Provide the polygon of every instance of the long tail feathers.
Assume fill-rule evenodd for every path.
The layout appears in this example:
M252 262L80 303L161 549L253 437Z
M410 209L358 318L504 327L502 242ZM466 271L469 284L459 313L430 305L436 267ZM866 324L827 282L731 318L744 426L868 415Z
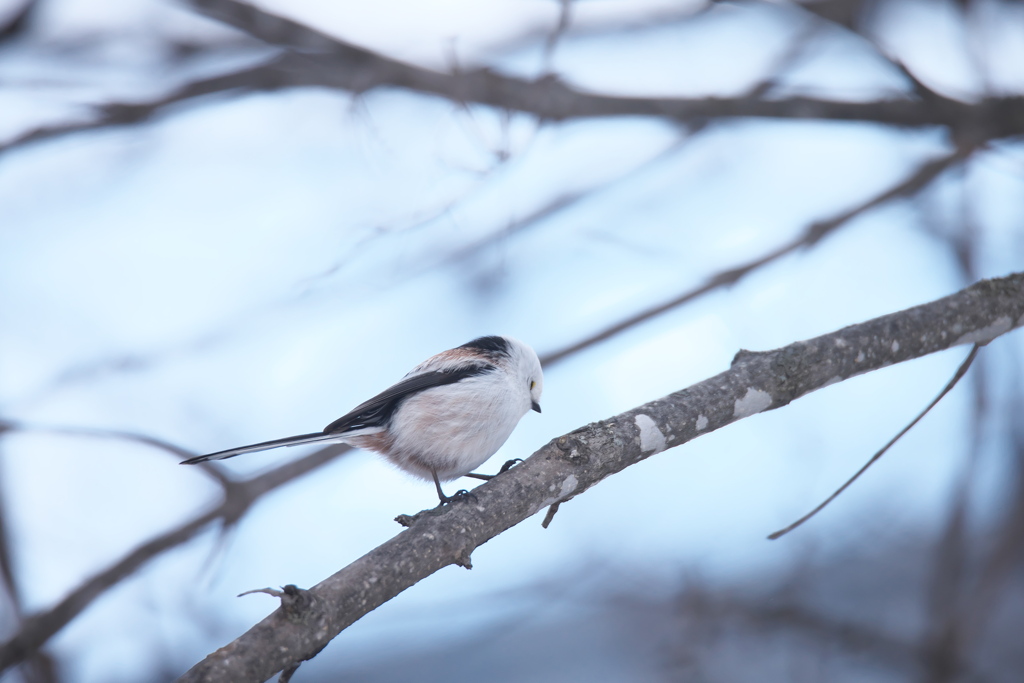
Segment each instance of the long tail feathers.
M300 445L325 441L340 441L338 433L326 434L322 432L313 433L293 436L235 448L191 458L183 461L179 464L196 464L212 460L222 460L246 453L262 451L280 447Z

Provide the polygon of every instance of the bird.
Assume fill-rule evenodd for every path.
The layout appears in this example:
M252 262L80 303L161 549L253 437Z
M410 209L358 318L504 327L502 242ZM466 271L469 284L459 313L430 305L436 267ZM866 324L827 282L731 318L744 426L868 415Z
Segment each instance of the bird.
M463 490L451 497L444 494L440 483L466 476L487 480L497 476L472 473L502 446L525 414L531 410L541 413L540 400L543 389L543 373L537 354L529 345L510 336L493 335L476 338L460 346L439 353L418 364L397 383L359 405L318 432L267 441L190 458L180 463L191 465L274 448L324 442L340 442L376 452L401 469L421 479L434 482L442 506L466 494ZM502 473L516 461L509 461L501 470Z

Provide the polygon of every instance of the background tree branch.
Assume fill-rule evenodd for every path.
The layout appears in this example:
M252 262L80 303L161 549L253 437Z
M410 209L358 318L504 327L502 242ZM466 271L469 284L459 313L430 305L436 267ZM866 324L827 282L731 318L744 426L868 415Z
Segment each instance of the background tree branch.
M41 126L21 133L0 146L0 154L26 144L79 132L146 122L176 104L217 93L234 94L316 86L362 94L379 87L397 87L444 98L460 104L479 104L536 116L542 120L560 121L579 118L638 116L662 118L691 125L714 119L754 118L847 121L866 121L908 128L941 126L949 129L957 139L972 144L1024 134L1024 96L988 96L976 102L965 102L944 96L926 87L899 60L890 60L894 68L910 80L915 96L901 99L882 99L865 102L837 101L804 96L766 99L772 83L766 82L746 96L694 98L623 97L584 92L549 74L533 81L511 77L483 67L444 73L401 62L238 0L185 0L190 7L268 44L287 50L270 60L229 73L195 80L169 90L166 94L147 101L113 102L93 106L93 115L83 120Z
M45 643L98 598L157 556L190 540L213 524L219 523L224 531L236 525L255 503L267 493L287 484L350 451L351 447L341 444L334 444L315 451L301 458L245 480L237 481L228 478L212 467L204 467L223 487L223 498L208 510L188 521L141 544L103 570L90 577L51 608L23 617L17 634L0 646L0 673L34 655ZM161 442L160 447L190 455L195 454ZM130 435L134 441L138 435Z
M783 406L812 391L867 372L963 344L984 344L1024 323L1024 272L1002 278L983 281L951 296L768 352L740 351L729 370L690 387L617 416L583 427L550 442L510 472L475 489L471 501L416 515L408 529L307 591L296 592L283 606L233 642L210 655L179 679L187 682L260 681L319 653L337 634L365 614L441 568L454 564L470 568L473 549L546 507L577 496L605 478L662 451L755 414Z

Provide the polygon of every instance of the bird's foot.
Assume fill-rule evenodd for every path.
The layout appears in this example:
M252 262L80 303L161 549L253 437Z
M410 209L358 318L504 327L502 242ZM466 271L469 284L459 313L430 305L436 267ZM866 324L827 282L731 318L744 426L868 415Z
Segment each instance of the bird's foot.
M467 501L471 500L476 501L476 495L465 489L460 489L451 496L447 496L439 491L440 502L438 507L453 503Z
M507 471L517 464L523 462L523 460L519 458L515 458L504 463L497 474L493 475L488 475L476 473L468 473L462 476L478 479L485 481L489 481L499 475Z
M498 473L499 475L509 470L517 464L523 462L523 459L519 458L515 458L505 462L500 469Z
M440 500L439 504L434 508L423 510L414 515L400 514L395 519L396 522L405 527L410 527L422 517L432 517L441 514L446 505L462 502L478 500L476 495L470 491L462 489L449 497L440 491L438 492Z

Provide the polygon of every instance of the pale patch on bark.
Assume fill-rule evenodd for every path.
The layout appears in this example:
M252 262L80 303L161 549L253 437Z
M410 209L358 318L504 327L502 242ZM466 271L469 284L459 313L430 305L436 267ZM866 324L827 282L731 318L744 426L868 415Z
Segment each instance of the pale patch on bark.
M635 417L635 422L640 431L641 451L645 453L655 453L660 452L666 449L666 441L665 437L652 418L644 414L640 414Z
M542 509L563 501L574 493L579 483L578 479L574 474L570 474L567 478L562 481L558 495L546 499L536 508L534 512L538 511ZM549 491L553 491L555 487L555 483L549 487Z
M964 344L985 343L1006 332L1012 328L1013 322L1009 316L1004 316L995 320L992 324L974 331L966 333L960 337L954 342L954 346Z
M564 498L574 492L578 484L578 479L574 474L570 474L562 483L560 493L560 498Z
M703 430L707 428L708 424L708 418L702 414L697 417L696 423L696 429L698 432Z
M768 392L750 387L749 387L744 397L735 401L734 412L735 419L740 419L761 412L769 407L772 402L772 397Z

